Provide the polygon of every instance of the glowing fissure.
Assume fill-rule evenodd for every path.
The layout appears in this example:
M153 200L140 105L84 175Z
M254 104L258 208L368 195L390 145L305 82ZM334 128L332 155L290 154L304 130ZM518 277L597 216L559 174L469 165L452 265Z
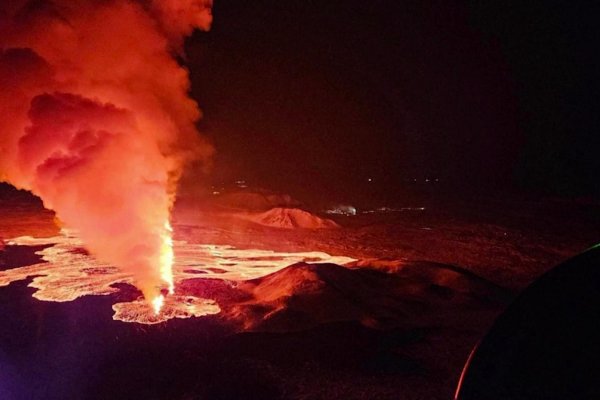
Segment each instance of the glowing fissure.
M356 260L342 256L334 256L321 252L301 252L291 253L252 249L239 249L229 246L189 243L181 241L172 241L168 234L170 255L164 257L168 262L170 274L163 281L174 292L167 295L161 293L153 297L150 302L140 298L133 301L114 304L112 308L115 312L113 319L122 321L149 324L159 323L174 318L187 318L220 313L220 307L211 299L203 299L181 293L176 289L180 282L190 279L218 279L234 281L241 281L260 278L278 271L290 265L301 262L346 264ZM120 291L114 285L120 283L135 285L135 277L131 272L99 261L94 257L78 250L83 247L83 242L71 231L64 231L62 236L47 238L20 237L7 241L8 245L36 246L48 244L52 246L37 252L44 262L28 266L7 269L0 272L0 287L33 277L29 286L38 289L32 294L36 299L47 301L65 302L89 295L109 295Z
M197 104L188 94L190 86L188 71L178 63L177 55L182 55L183 39L197 29L209 30L212 19L211 1L205 0L42 0L38 1L0 1L0 180L30 191L41 198L45 207L54 211L64 226L77 230L85 248L104 263L119 267L143 293L148 305L156 305L166 285L169 294L174 294L172 241L169 220L178 182L187 164L210 157L213 148L200 136L196 126L201 114Z

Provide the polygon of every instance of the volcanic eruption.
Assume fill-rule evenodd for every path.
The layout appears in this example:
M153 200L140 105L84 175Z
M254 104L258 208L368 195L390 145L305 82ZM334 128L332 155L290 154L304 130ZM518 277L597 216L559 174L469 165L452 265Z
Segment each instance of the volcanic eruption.
M199 134L195 124L201 115L197 103L188 96L189 84L188 71L176 61L181 54L183 38L197 29L209 30L211 22L211 1L203 0L56 0L52 1L8 1L0 5L0 179L36 194L66 227L76 230L90 252L101 261L118 267L133 276L133 281L157 313L164 302L164 291L175 292L172 271L173 258L170 219L177 183L186 164L211 156L212 148Z

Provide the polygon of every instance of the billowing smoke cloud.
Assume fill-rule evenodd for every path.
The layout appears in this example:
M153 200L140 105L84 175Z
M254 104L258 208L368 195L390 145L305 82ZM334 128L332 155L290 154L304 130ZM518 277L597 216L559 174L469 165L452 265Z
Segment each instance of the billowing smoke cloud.
M76 229L92 253L99 259L130 271L147 298L154 298L166 279L160 265L165 243L166 227L178 180L187 163L210 156L212 149L198 134L195 124L201 114L196 102L188 96L189 80L187 71L179 65L173 55L181 52L184 37L196 28L209 29L211 21L211 0L96 0L10 1L0 3L0 178L20 188L26 189L41 197L46 207L54 210L66 226Z

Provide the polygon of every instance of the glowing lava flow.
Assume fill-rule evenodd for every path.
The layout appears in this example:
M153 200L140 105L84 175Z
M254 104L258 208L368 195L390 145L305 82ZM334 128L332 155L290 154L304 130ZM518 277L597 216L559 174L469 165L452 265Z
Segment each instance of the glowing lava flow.
M66 302L88 295L109 295L120 291L114 284L126 284L134 286L134 278L131 273L99 262L83 250L83 243L72 232L64 231L62 236L47 238L20 237L7 241L6 245L34 246L51 245L35 253L41 256L42 262L22 267L10 268L0 271L0 288L13 282L33 278L28 286L38 289L32 294L35 298L43 301ZM290 265L301 262L346 264L355 260L348 257L334 256L321 252L304 252L290 253L251 249L239 249L229 246L190 243L172 240L167 228L164 243L162 278L172 291L180 283L189 279L218 279L232 281L241 281L259 278L276 272ZM141 297L132 301L113 304L114 315L113 319L128 322L155 324L174 318L188 318L220 313L220 308L213 300L200 298L177 292L166 296L162 294L154 298L150 303Z

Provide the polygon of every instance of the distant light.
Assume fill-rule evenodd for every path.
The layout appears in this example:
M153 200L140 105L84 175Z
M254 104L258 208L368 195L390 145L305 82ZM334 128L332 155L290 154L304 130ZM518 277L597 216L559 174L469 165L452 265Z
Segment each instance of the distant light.
M244 180L236 180L235 183L237 187L242 188L247 188L248 186L246 181Z
M221 193L218 191L213 191L212 194L214 195L218 195Z
M368 181L371 182L372 182L372 178L368 178Z
M325 211L326 214L337 214L349 216L353 216L357 215L357 210L355 207L348 205L338 205L334 207L326 210Z

